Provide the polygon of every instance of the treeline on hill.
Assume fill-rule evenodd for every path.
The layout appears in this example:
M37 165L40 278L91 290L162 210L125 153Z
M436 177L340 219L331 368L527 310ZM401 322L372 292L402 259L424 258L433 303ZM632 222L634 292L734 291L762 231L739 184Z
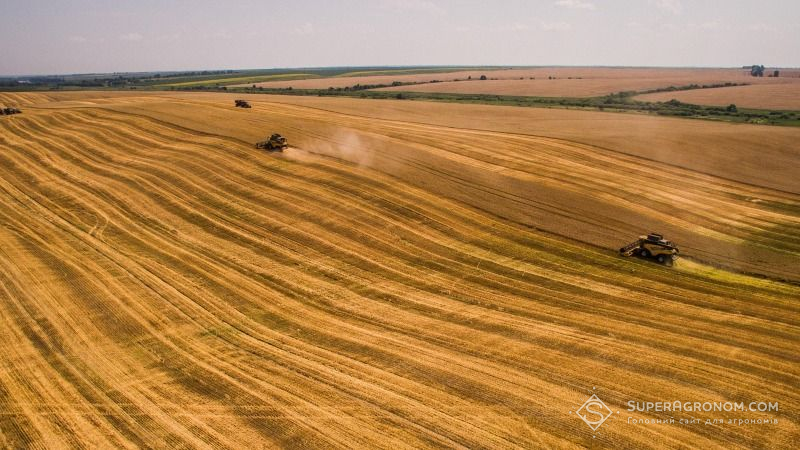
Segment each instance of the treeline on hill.
M212 75L216 76L219 75L223 75L234 74L239 73L239 71L233 70L222 70L212 71L204 70L202 71L179 72L169 73L156 73L150 78L159 79L169 78L186 77L195 77Z
M701 89L720 88L725 87L744 86L749 84L747 83L724 82L726 83L706 84L692 84L680 86L672 86L641 91L636 93L636 95L643 94L680 91Z
M18 90L54 90L76 88L112 88L116 89L123 88L135 89L139 87L144 87L167 80L182 79L201 79L205 77L217 77L221 75L228 75L238 73L234 70L206 70L202 71L178 72L119 73L109 74L89 74L58 76L39 76L4 78L0 79L0 88Z
M56 90L74 88L135 88L143 84L144 79L136 76L129 76L117 75L115 76L93 77L30 77L23 80L15 79L0 79L0 88L7 90Z
M402 73L407 74L441 72L471 68L456 66L428 67L424 66L414 67L373 67L344 67L289 69L250 69L165 72L114 73L106 74L79 74L59 76L30 76L0 77L0 90L51 90L92 88L101 89L105 88L112 89L165 88L158 84L208 81L209 84L191 87L202 89L214 89L224 86L224 81L241 77L252 77L293 74L300 70L304 73L319 77L332 77L354 73L368 73L375 74Z
M18 88L20 87L28 89L39 86L46 86L57 85L66 81L64 77L46 76L38 76L36 77L31 77L24 80L21 80L17 78L0 78L0 87L5 88Z
M756 77L763 77L766 69L764 65L753 65L751 66L743 66L743 68L749 68L751 76ZM780 71L776 69L766 76L768 77L780 77Z

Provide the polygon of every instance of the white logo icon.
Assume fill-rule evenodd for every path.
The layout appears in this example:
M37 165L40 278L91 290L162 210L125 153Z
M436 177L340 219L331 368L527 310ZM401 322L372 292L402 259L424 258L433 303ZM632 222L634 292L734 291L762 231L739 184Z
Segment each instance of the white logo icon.
M582 406L575 413L595 432L613 413L606 405L603 401L598 398L596 394L593 394L590 398L586 400Z

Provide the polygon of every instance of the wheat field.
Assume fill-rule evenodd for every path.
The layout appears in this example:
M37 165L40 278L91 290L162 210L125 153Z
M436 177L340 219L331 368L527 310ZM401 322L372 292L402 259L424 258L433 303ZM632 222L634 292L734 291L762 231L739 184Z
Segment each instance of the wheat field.
M798 343L800 327L800 197L796 130L597 113L360 100L251 96L252 110L235 110L230 94L95 93L0 94L0 103L20 105L24 113L0 119L0 446L48 448L493 448L790 447L800 439ZM778 418L776 425L728 426L630 425L626 419L658 418L661 414L626 411L629 400L780 401L780 412L748 416ZM647 231L662 231L680 244L683 256L673 267L617 256L616 248ZM597 433L572 414L594 392L615 412ZM252 143L274 131L288 136L292 147L282 154L255 150ZM684 151L688 135L723 143L698 153ZM728 413L699 413L698 418L738 417ZM765 177L763 163L781 166ZM630 139L621 130L646 130ZM596 119L619 122L598 128Z
M720 88L691 90L687 91L658 93L641 95L634 98L644 101L667 101L674 99L687 103L706 105L726 106L734 103L739 107L781 110L800 110L800 79L795 79L799 82L779 84L761 84Z
M638 91L694 84L708 84L732 83L764 85L800 84L800 71L793 69L781 69L782 77L751 77L749 71L744 69L602 67L539 67L535 68L515 68L488 70L466 70L437 73L378 75L342 76L238 84L233 87L248 87L308 89L344 88L359 85L390 85L395 82L420 84L381 88L377 90L411 91L416 92L562 97L582 97L601 96L623 91ZM488 80L480 80L480 76L486 76Z

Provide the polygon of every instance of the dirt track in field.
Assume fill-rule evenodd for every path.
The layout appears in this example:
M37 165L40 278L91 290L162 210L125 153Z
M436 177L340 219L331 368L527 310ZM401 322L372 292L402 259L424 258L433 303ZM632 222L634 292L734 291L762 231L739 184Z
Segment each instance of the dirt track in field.
M674 99L687 103L706 105L726 106L734 103L739 107L762 109L787 110L800 110L800 79L797 83L767 84L696 90L676 92L670 92L648 94L636 97L637 100L648 101L667 101Z
M22 103L24 114L0 119L0 340L0 446L140 447L144 446L341 448L659 446L672 447L789 446L800 438L797 347L800 287L738 273L749 272L798 280L800 198L788 172L776 171L768 184L751 154L754 140L782 163L796 163L800 155L784 149L797 138L795 129L709 124L697 129L688 121L569 111L534 111L553 122L532 124L528 110L414 103L252 96L253 110L235 110L229 95L0 94L0 101ZM626 424L626 418L661 418L624 410L628 400L780 401L780 413L747 413L746 417L779 417L779 425L707 427ZM658 229L678 241L687 257L674 268L618 257L614 251L631 236ZM593 389L619 415L607 421L598 437L573 414ZM711 149L692 159L666 132L722 142L728 153ZM250 143L275 130L288 136L294 147L281 155L256 151ZM597 123L605 118L641 130L629 148L614 143L630 140ZM733 156L752 161L724 178L710 170ZM744 417L739 413L700 413L697 418ZM648 132L653 145L639 150L634 142ZM582 129L586 139L569 139Z

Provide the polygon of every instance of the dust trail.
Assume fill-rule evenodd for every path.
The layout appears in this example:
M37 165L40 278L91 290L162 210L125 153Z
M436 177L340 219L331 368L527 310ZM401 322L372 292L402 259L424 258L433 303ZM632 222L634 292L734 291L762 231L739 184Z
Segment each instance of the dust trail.
M302 149L296 148L290 148L285 153L287 158L302 162L306 162L311 161L311 154L319 154L332 157L350 162L362 167L372 167L374 160L374 151L367 145L362 140L359 135L351 130L340 129L328 140L314 140L303 145Z

